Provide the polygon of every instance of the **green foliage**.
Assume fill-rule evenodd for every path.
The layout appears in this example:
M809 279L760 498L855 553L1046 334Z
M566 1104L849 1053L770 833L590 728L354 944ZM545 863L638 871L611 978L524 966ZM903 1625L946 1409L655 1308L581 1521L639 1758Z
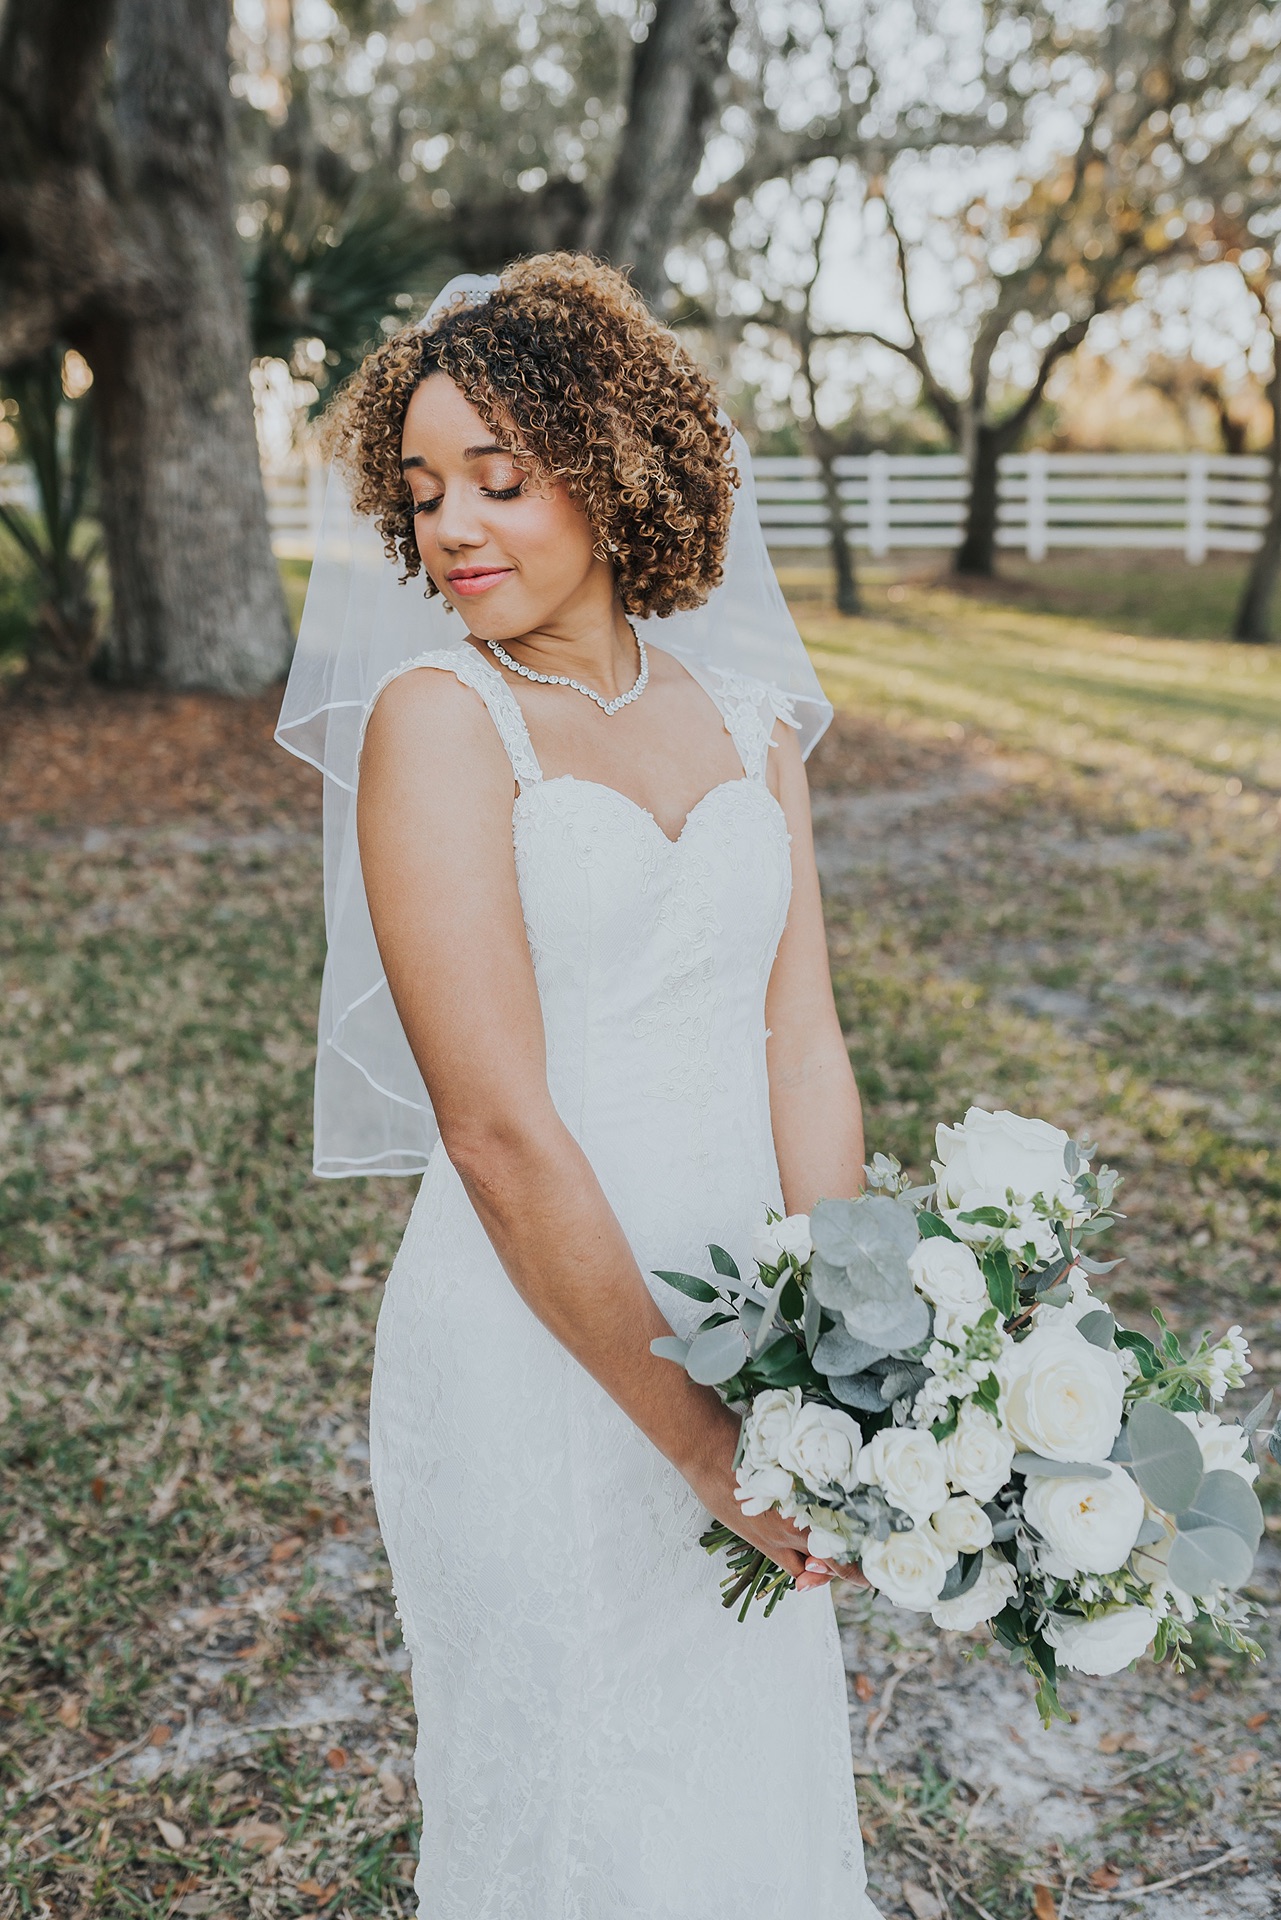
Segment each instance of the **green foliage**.
M93 591L93 571L99 544L88 524L93 482L92 416L87 392L71 397L66 388L63 350L54 347L33 361L10 369L0 378L0 397L15 432L21 461L28 472L36 500L33 510L0 499L0 547L6 546L17 586L0 598L0 618L9 628L9 646L36 669L77 676L87 668L99 644L99 615ZM24 609L30 608L29 624L20 625Z

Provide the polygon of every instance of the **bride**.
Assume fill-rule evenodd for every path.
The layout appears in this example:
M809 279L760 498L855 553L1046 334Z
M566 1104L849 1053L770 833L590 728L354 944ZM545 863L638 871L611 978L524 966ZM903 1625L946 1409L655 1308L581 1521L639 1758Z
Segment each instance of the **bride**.
M654 1268L694 1268L714 1241L745 1261L766 1205L790 1213L859 1189L863 1146L859 1101L832 1000L801 753L829 714L768 567L745 463L704 376L618 274L582 256L532 257L491 281L454 283L426 318L374 351L344 393L331 427L336 468L280 739L326 769L327 962L317 1083L317 1172L425 1172L379 1316L371 1405L371 1473L414 1682L423 1837L416 1889L423 1920L871 1920L853 1788L843 1670L826 1564L807 1555L805 1534L776 1514L746 1519L735 1500L736 1417L649 1344L700 1311L652 1277ZM798 1588L768 1621L727 1614L698 1535L715 1514L793 1573Z

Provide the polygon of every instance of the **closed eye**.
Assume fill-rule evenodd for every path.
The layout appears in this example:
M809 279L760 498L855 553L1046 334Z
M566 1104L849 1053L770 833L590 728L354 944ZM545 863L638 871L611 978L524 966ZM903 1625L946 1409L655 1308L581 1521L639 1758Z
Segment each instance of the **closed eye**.
M518 496L523 491L524 481L505 489L494 489L482 488L481 490L487 497L498 500L509 500Z

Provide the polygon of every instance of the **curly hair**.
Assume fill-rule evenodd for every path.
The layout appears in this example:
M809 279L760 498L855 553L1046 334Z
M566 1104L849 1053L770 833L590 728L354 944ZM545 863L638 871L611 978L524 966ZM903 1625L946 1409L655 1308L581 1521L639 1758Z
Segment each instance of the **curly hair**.
M412 496L400 466L403 425L413 391L437 370L451 378L500 440L514 435L536 473L562 482L595 530L597 551L612 561L623 609L640 617L699 606L720 582L737 475L730 458L730 431L719 417L712 383L670 331L658 324L622 274L586 255L562 252L534 255L509 267L483 304L448 308L431 326L406 327L369 355L335 401L325 432L329 450L350 479L354 510L373 516L389 557L403 563L406 579L423 570L415 539Z

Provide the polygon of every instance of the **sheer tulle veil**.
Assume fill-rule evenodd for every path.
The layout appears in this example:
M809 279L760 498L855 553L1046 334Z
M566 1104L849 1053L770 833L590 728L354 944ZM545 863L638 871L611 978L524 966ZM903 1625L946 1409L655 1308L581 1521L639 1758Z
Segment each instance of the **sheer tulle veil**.
M367 908L357 848L355 803L359 750L365 716L382 684L407 660L460 644L461 624L414 579L402 586L370 519L354 514L341 475L329 472L321 526L299 634L275 736L280 745L323 772L324 892L328 947L321 992L314 1104L314 1171L320 1176L421 1173L437 1136L430 1101L389 993ZM741 482L735 498L722 584L699 609L636 623L648 641L679 657L698 678L707 669L729 669L764 681L792 706L807 753L832 716L775 577L758 517L749 452L736 432L731 451ZM444 287L421 324L458 301L481 302L499 282L494 277L460 276Z

